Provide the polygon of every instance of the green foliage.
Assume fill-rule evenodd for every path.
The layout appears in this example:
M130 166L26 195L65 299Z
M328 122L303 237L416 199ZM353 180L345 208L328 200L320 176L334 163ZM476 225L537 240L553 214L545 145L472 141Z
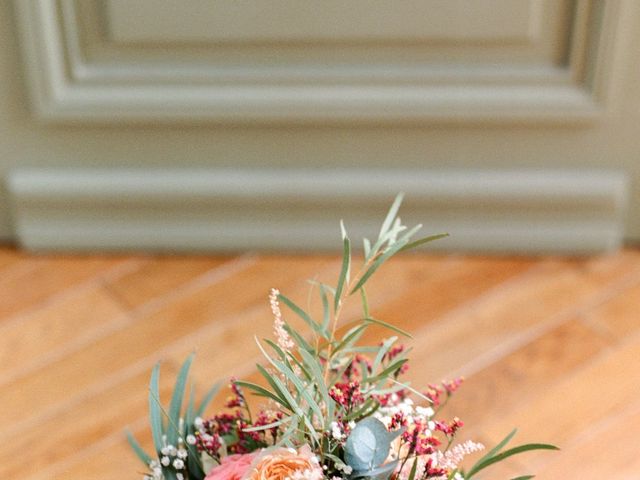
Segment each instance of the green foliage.
M345 460L348 465L353 468L352 478L374 478L379 477L386 478L397 466L397 461L384 464L389 455L392 441L402 433L401 429L390 433L382 422L373 417L367 417L358 423L349 436L345 445Z
M149 389L149 409L151 429L155 449L157 453L163 448L163 437L164 429L163 425L161 407L159 403L159 385L160 365L156 364L153 369L152 372Z
M497 445L475 463L464 476L465 480L470 480L479 472L492 465L512 456L529 451L540 450L559 450L556 446L546 444L534 443L521 445L504 451L503 450L518 431L514 429ZM523 480L533 478L533 476L522 476L512 480Z
M127 429L126 434L128 442L138 457L144 464L148 466L152 459L150 455L143 449L135 438L132 432Z
M191 354L184 363L181 368L178 375L172 397L169 409L169 419L167 431L167 442L172 445L176 445L179 437L178 427L180 422L182 407L182 402L184 397L189 370L193 359L194 354Z
M219 389L219 383L213 386L204 396L197 411L194 404L194 390L192 386L188 396L186 409L183 409L183 405L189 372L194 356L192 353L184 362L177 376L168 410L163 409L160 399L159 385L160 375L160 364L156 364L152 371L149 387L149 411L151 430L155 453L155 458L144 451L130 431L126 431L128 442L140 460L148 467L151 462L160 458L162 449L169 445L183 445L188 454L186 461L188 465L189 479L196 480L204 480L205 474L200 456L194 447L186 442L187 435L194 435L194 421L196 417L200 416ZM178 478L175 470L171 467L162 466L163 477L167 480L174 480Z

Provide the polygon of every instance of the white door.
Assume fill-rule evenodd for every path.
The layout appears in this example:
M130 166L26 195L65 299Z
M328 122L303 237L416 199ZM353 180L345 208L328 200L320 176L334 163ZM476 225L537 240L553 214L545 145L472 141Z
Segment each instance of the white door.
M167 248L322 247L333 243L335 218L344 216L365 232L399 189L407 192L407 214L429 221L429 230L448 230L454 235L444 248L588 251L615 247L623 237L640 240L640 191L633 183L640 173L635 160L640 148L640 2L631 0L288 0L17 0L13 5L23 62L32 110L8 110L0 140L14 155L0 158L13 208L13 223L3 222L3 232L34 248L148 247ZM12 53L4 52L6 66L0 74L16 80ZM1 24L9 37L11 24Z

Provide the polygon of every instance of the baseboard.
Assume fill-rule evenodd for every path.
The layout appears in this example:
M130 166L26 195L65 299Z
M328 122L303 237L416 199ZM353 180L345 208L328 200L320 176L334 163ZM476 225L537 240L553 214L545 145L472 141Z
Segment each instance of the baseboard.
M169 170L19 169L10 173L8 180L18 241L26 248L34 250L139 250L204 251L337 249L340 245L338 221L343 218L353 237L375 235L386 210L397 192L404 191L407 196L401 214L406 223L422 222L425 234L447 231L452 235L428 248L447 251L588 253L615 249L621 244L623 236L623 214L627 199L627 181L622 173L611 171L574 171L538 170L534 171L328 170L245 170L189 169Z

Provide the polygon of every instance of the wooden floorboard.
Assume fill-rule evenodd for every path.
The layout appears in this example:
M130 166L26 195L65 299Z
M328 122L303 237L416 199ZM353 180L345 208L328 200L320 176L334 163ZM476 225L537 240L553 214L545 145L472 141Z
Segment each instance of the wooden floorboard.
M306 279L333 281L340 267L339 257L328 255L152 256L34 256L10 249L0 249L0 440L8 447L0 450L0 478L43 479L94 479L139 478L140 467L124 440L123 430L129 426L146 445L150 441L146 418L146 386L153 363L163 360L162 390L167 393L180 361L193 350L198 353L193 376L199 389L231 373L252 378L259 355L252 336L269 336L272 328L267 296L272 286L313 310L321 308ZM500 466L485 479L511 478L519 474L539 472L539 479L638 479L640 467L637 443L640 426L640 252L627 250L611 255L580 259L550 257L534 258L420 254L399 258L382 268L368 290L373 314L413 332L411 380L417 385L459 374L467 376L466 384L445 411L468 422L463 435L493 444L517 425L521 441L536 440L559 443L563 452L543 455L531 454ZM377 342L384 332L374 327L363 340ZM345 307L345 319L358 315L358 304Z

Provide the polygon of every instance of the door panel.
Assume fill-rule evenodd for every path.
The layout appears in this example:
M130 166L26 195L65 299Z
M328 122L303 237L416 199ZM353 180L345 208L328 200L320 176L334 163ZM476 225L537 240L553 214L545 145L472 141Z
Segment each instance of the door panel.
M102 2L65 0L58 2L17 3L33 53L40 56L29 63L43 79L36 106L44 118L54 121L157 121L189 123L258 122L325 124L387 122L458 123L473 122L583 122L593 120L599 109L595 79L603 62L603 43L614 29L615 9L598 1L514 0L384 2L380 1L328 2L299 1L253 2L174 0L162 2L109 0L105 6Z
M626 222L626 238L640 240L640 191L635 181L640 175L636 159L640 148L640 4L632 0L502 0L454 1L436 0L393 2L357 0L353 2L185 0L127 2L123 0L30 0L13 2L17 32L10 20L10 4L2 5L0 31L7 39L0 54L4 106L0 105L0 145L9 153L0 158L1 173L39 167L117 171L131 167L144 172L203 169L215 176L218 170L261 170L260 179L279 171L296 176L300 170L320 175L327 185L341 168L361 173L361 189L374 177L368 171L394 171L403 179L416 171L472 181L476 171L501 178L519 177L515 185L536 185L541 173L568 179L567 188L590 185L585 198L599 197L606 183L591 180L621 172L633 180ZM539 223L541 212L520 208L502 218L522 217L521 231ZM0 208L1 231L8 235L23 221L18 213L11 224L6 200ZM606 190L613 220L624 203L619 187ZM471 201L460 208L473 218L476 206ZM18 62L18 47L26 72L22 77ZM22 199L12 198L19 213ZM28 91L31 111L24 106Z

